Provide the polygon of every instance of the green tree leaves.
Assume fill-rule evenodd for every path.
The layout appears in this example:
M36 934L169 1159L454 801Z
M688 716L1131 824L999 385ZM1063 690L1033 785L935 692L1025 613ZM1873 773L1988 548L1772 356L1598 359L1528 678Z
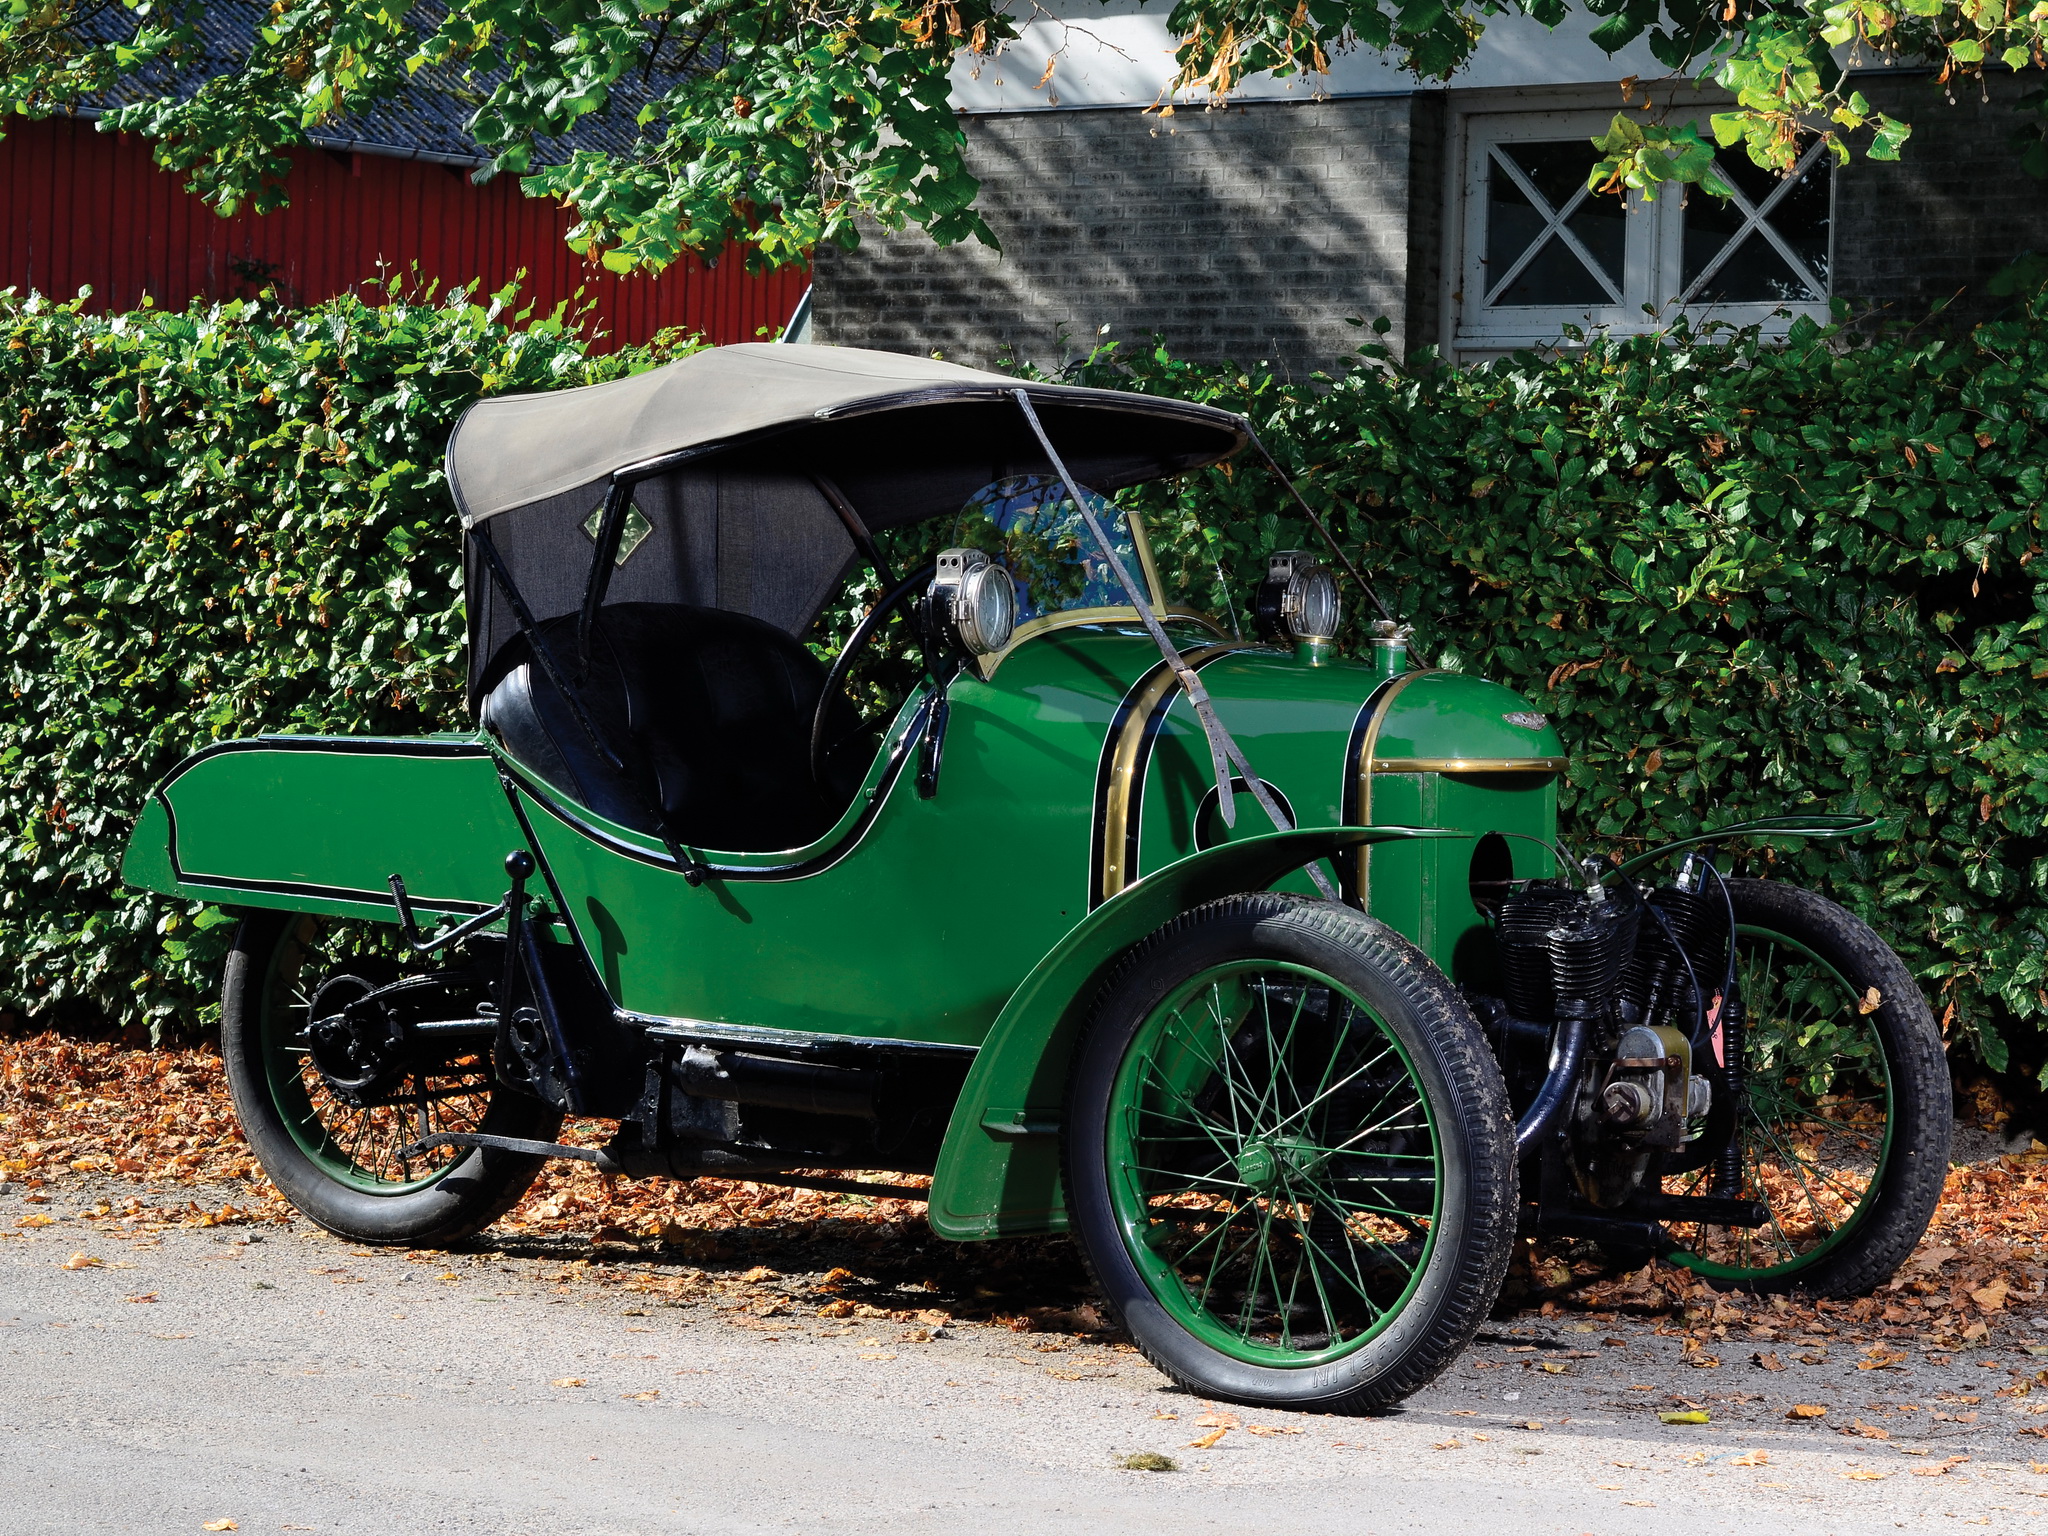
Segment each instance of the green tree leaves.
M691 253L715 257L736 241L756 266L804 261L819 244L857 245L859 220L924 229L938 244L995 239L973 204L979 187L962 160L963 134L948 104L950 68L960 50L990 52L1016 36L1021 10L1002 0L518 0L452 0L444 7L392 7L360 0L276 0L263 12L224 0L19 0L0 8L0 89L10 110L38 115L142 95L106 113L102 127L149 136L157 157L224 213L285 202L291 150L316 129L377 103L427 91L472 108L468 129L497 172L521 175L523 190L574 208L569 244L613 270L661 269ZM1738 102L1712 119L1717 142L1786 172L1819 135L1842 160L1858 145L1874 159L1897 159L1912 129L1848 89L1835 49L1868 63L1936 63L1944 84L1991 69L2040 69L2048 55L2048 6L1949 0L1591 0L1574 19L1563 0L1176 0L1168 23L1178 42L1173 89L1225 100L1249 74L1316 72L1353 47L1391 52L1419 80L1449 80L1469 58L1488 21L1510 5L1548 26L1584 25L1609 53L1643 37L1674 78L1712 81ZM1698 131L1632 99L1605 139L1593 183L1612 193L1694 182L1722 194ZM604 113L638 128L628 144L564 154L554 142ZM2027 168L2048 175L2047 128L2024 135ZM248 47L219 48L221 23L251 26Z
M207 61L206 0L124 0L120 6L56 0L51 5L0 7L0 76L10 108L38 116L97 101L149 70L151 96L107 112L103 127L151 137L156 157L223 212L277 207L287 198L288 151L321 125L411 92L432 92L474 108L469 130L498 171L523 175L527 193L561 199L577 211L569 244L616 270L664 268L691 251L715 257L734 241L759 265L802 261L820 243L854 244L856 214L895 228L914 221L940 243L993 238L971 204L977 185L961 165L962 134L947 103L951 59L961 46L994 46L1015 30L992 0L817 0L797 7L751 0L551 0L542 4L465 0L427 10L335 0L278 0L265 12L211 0L214 23L263 14L231 68ZM639 134L625 150L549 154L547 144L604 112L629 115ZM165 70L184 71L185 83L164 91Z

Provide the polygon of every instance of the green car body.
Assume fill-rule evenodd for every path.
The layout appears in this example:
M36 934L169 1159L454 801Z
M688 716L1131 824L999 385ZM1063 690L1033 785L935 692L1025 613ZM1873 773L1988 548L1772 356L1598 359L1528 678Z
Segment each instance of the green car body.
M1057 1126L1075 1014L1114 955L1185 906L1232 841L1276 838L1242 794L1236 828L1222 827L1189 705L1135 620L1087 618L1047 626L953 681L939 793L922 799L905 767L930 716L924 692L907 703L843 821L810 847L773 854L700 854L718 875L691 886L647 834L605 823L538 780L484 733L387 740L276 736L222 744L190 757L158 787L132 836L123 871L128 883L194 899L395 923L387 876L401 874L417 912L458 919L488 910L502 894L505 853L526 847L543 873L554 941L581 950L622 1018L691 1027L736 1040L808 1035L923 1044L980 1053L953 1114L936 1174L930 1220L944 1236L1059 1230ZM1329 661L1242 641L1184 617L1172 629L1231 730L1305 830L1291 836L1320 849L1368 909L1410 938L1455 979L1477 979L1489 961L1469 884L1476 837L1503 833L1518 875L1548 873L1562 750L1554 730L1507 688L1462 674ZM1337 828L1404 828L1392 841L1335 848ZM1256 883L1310 891L1298 855ZM1032 985L1058 961L1065 987ZM1453 837L1414 838L1411 828L1445 828Z

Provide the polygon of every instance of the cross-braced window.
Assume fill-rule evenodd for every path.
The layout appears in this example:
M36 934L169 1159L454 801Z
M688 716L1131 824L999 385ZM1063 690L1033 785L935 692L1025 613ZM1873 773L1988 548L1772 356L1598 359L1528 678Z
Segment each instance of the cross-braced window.
M1474 353L1556 341L1567 325L1637 331L1666 323L1674 309L1767 326L1787 324L1778 309L1824 315L1828 290L1831 187L1828 160L1816 145L1787 178L1755 167L1739 149L1716 156L1716 167L1735 195L1726 200L1671 184L1655 201L1589 191L1587 179L1599 155L1589 141L1612 119L1605 113L1478 114L1467 120L1461 283L1454 297L1456 351Z
M1682 304L1823 303L1828 294L1830 175L1824 145L1815 143L1802 158L1791 177L1781 178L1754 165L1741 150L1716 155L1715 165L1734 195L1724 200L1693 190L1683 201Z

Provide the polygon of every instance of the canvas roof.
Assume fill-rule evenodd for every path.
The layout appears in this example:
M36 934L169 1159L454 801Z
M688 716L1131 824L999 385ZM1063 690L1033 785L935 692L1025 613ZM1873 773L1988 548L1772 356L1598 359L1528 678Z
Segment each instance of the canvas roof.
M1214 407L1117 391L1034 383L928 358L851 348L750 343L711 349L625 379L562 391L491 398L471 406L450 434L447 477L465 526L607 481L620 468L695 451L705 453L769 441L779 462L843 475L849 486L874 483L888 506L870 514L870 525L882 527L957 509L962 494L993 476L964 464L1039 454L1010 395L1022 385L1079 479L1104 491L1228 458L1249 440L1243 420ZM877 413L900 413L932 407L913 422L873 423ZM943 471L960 460L964 479Z

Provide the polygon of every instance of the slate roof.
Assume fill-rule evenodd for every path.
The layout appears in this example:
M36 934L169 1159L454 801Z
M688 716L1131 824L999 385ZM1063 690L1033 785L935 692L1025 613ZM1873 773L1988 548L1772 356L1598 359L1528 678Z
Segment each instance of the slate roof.
M492 157L468 132L467 123L500 74L475 74L446 69L422 70L400 96L332 120L308 132L313 142L323 147L481 167ZM245 0L211 0L200 24L205 46L204 61L177 69L161 67L126 78L114 92L81 106L81 115L91 115L131 102L191 93L202 80L238 69L252 48L256 28L268 15L268 7ZM625 153L640 137L634 117L659 86L635 71L620 81L604 111L584 118L572 135L536 141L536 164L557 163L579 148ZM134 24L125 6L108 6L83 29L104 42L131 37ZM439 7L414 7L423 35L437 25Z

